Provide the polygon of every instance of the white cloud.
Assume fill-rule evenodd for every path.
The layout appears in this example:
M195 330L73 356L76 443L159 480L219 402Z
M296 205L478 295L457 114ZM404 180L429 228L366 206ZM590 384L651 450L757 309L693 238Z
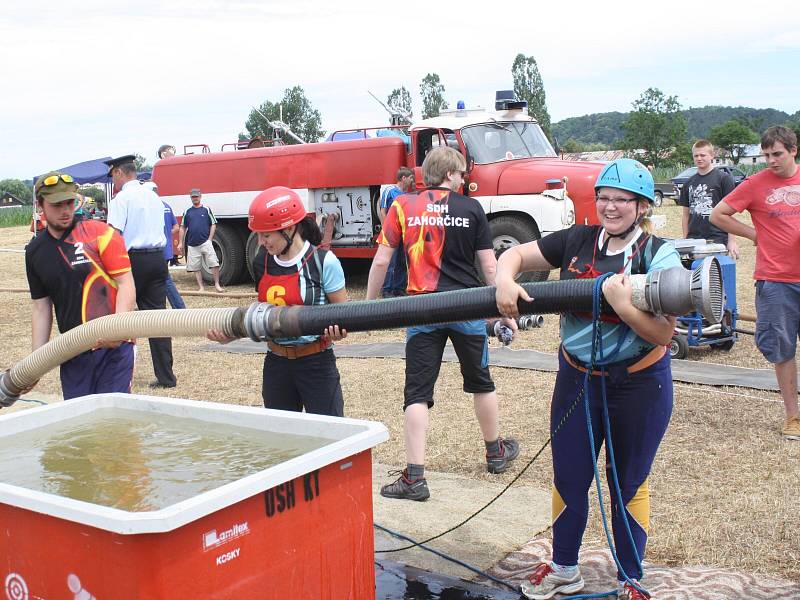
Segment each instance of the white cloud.
M280 98L285 88L299 83L322 114L326 129L384 123L384 112L366 93L367 89L384 98L394 87L405 85L416 99L420 80L428 72L439 73L451 103L463 98L470 105L492 105L494 90L511 87L510 65L518 52L537 57L554 120L594 112L625 109L647 86L664 84L664 91L692 103L771 105L770 91L747 88L748 72L733 86L710 80L705 89L674 87L676 68L691 74L694 64L716 58L733 62L757 55L769 66L773 53L800 52L800 32L793 3L776 2L766 10L721 10L719 6L682 1L669 5L634 2L507 3L370 2L351 0L322 4L305 0L289 2L153 1L107 3L89 0L69 9L66 3L35 1L5 6L0 28L0 47L7 90L0 99L0 133L6 141L0 153L1 176L20 176L101 155L138 151L151 160L159 143L230 142L242 128L251 106ZM787 102L798 97L796 82L775 81L784 85Z

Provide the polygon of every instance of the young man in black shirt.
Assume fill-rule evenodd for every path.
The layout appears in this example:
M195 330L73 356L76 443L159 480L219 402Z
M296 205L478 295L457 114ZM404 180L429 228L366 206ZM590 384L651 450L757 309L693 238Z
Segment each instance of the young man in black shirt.
M27 246L25 256L27 276L33 302L32 321L32 349L36 350L49 341L54 307L60 333L64 333L95 318L111 314L131 311L135 303L136 292L128 255L121 234L98 220L76 221L74 217L77 186L68 174L53 172L40 177L35 184L36 205L46 218L47 228ZM60 374L64 399L96 393L130 391L134 362L134 348L131 342L112 342L97 339L97 346L61 364Z
M418 193L399 196L390 207L379 238L380 244L369 273L367 299L378 298L389 262L396 247L405 252L408 269L407 294L432 293L483 286L474 263L477 258L487 282L493 286L497 263L485 211L476 200L458 193L462 186L466 165L464 157L452 148L440 147L428 153L422 167L426 189ZM478 320L433 326L413 327L407 329L404 415L407 467L396 481L382 487L381 493L384 497L422 501L430 496L424 473L426 435L430 409L434 405L433 394L447 340L451 341L459 358L465 392L473 394L475 413L485 442L487 470L492 473L503 473L520 452L517 440L500 438L498 400L488 366L488 346L485 321ZM504 324L516 331L516 322L506 319Z
M683 207L682 214L683 237L707 240L725 245L731 257L735 259L739 258L739 248L735 237L716 227L710 221L711 211L735 186L732 176L713 167L714 146L706 140L702 139L695 142L692 148L693 160L698 169L696 174L691 177L682 188L678 204Z

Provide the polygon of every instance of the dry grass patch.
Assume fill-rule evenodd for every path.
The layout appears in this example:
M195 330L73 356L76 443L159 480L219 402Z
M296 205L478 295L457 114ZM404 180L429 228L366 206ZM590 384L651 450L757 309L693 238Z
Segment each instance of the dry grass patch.
M677 384L672 421L654 465L651 481L653 515L648 560L673 565L703 564L776 574L800 580L800 552L797 540L800 524L797 495L800 490L800 442L784 442L778 434L783 411L777 394L732 388L714 388ZM549 405L555 374L500 368L492 369L501 401L502 433L519 438L523 445L522 457L507 474L492 476L485 472L484 449L473 413L471 397L463 393L457 364L442 364L428 439L428 468L478 479L510 481L548 438ZM170 396L260 406L261 356L198 352L204 340L175 338L172 343L178 387L167 391ZM375 449L375 459L389 465L403 466L402 415L403 361L388 359L339 359L347 416L383 421L390 430L391 440ZM0 370L27 356L30 348L30 301L25 294L0 293ZM768 368L749 338L745 337L729 353L710 350L692 351L691 358L742 366ZM522 333L513 345L554 353L558 345L557 317L547 315L544 328ZM750 279L754 254L752 244L744 242L738 282L740 310L752 311L753 286ZM23 255L0 252L0 267L6 287L26 287ZM553 470L548 450L517 484L549 488ZM147 343L140 342L133 392L152 393L146 384L154 378ZM403 331L353 333L343 343L404 341ZM364 298L366 271L347 263L348 285L352 298ZM0 229L0 248L22 247L31 235L23 228ZM222 296L206 298L186 297L188 308L247 304ZM605 540L594 507L584 543L605 546ZM678 207L665 205L660 211L668 216L667 236L680 227ZM61 393L55 371L44 377L37 388L43 392ZM194 289L194 277L179 271L173 274L180 288ZM230 286L231 291L252 291L252 286Z

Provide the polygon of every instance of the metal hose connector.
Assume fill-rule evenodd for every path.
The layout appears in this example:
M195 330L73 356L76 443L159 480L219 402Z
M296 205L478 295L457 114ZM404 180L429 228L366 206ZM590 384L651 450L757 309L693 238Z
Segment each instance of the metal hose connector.
M31 387L47 372L66 361L96 346L98 340L121 341L137 337L204 336L209 329L216 329L233 338L246 337L246 333L243 327L244 308L213 308L209 309L169 310L152 310L128 312L100 317L58 336L0 375L0 407L9 406L18 399L20 392Z

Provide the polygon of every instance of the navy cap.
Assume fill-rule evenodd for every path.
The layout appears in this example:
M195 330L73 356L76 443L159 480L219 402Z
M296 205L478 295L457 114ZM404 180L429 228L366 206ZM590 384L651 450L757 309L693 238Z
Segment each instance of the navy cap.
M134 154L130 154L111 159L103 162L110 167L107 174L110 178L113 169L127 163L135 163L136 155Z

